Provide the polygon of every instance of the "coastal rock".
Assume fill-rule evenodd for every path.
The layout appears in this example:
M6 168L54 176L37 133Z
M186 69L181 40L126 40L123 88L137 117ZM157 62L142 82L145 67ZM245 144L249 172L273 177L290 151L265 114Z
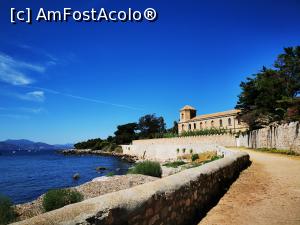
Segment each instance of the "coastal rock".
M99 166L97 167L96 168L97 171L103 171L108 169L102 166Z
M75 173L73 176L74 181L75 180L78 180L80 178L80 174L79 173Z
M138 159L138 157L121 153L115 152L107 152L100 150L82 149L67 149L69 150L56 151L59 153L65 155L93 155L106 156L110 156L120 158L120 159L130 163L135 163Z

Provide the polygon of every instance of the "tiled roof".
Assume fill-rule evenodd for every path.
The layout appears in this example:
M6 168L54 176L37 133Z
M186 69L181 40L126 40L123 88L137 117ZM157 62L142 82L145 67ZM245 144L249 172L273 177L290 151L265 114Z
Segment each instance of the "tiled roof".
M241 110L237 110L233 109L235 110L230 110L222 112L220 112L209 114L200 115L195 117L188 121L194 121L206 119L215 118L226 116L237 114Z
M191 106L187 105L186 105L179 111L188 110L197 110Z

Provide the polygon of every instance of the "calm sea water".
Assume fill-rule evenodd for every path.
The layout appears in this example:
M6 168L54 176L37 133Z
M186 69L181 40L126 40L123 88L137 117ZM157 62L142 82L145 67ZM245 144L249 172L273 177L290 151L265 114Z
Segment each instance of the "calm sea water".
M0 158L0 193L10 197L15 204L27 202L33 200L50 189L76 186L91 180L96 177L103 176L112 171L116 174L125 174L130 166L130 164L113 157L91 156L65 156L58 154L53 151L42 151L38 152L17 152L13 155L12 152L1 153ZM101 174L97 172L95 168L102 165L108 169ZM80 173L80 180L74 181L71 177L76 173Z

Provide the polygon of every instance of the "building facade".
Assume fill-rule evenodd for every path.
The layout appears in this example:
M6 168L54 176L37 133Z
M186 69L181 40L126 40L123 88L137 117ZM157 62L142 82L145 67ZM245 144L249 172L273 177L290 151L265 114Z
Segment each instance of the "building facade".
M212 128L221 129L225 129L234 132L244 131L248 129L248 125L240 121L237 117L239 110L231 110L227 111L201 115L197 116L197 110L189 105L185 105L180 111L180 120L178 124L178 130L179 134L183 132L200 130L207 129L214 129Z

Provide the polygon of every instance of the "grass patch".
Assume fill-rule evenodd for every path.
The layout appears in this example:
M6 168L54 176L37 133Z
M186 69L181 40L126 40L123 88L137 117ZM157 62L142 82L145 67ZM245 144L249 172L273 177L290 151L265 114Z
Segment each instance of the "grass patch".
M110 172L108 173L107 173L106 177L111 177L115 176L115 173L114 172Z
M77 191L73 190L65 189L59 189L55 190L51 190L47 192L43 198L43 207L46 212L60 208L67 205L79 202L83 200L83 195Z
M139 174L151 176L156 177L161 177L162 173L162 169L160 165L160 163L152 161L145 161L140 163L139 163L134 166L133 168L129 169L128 174Z
M190 164L186 165L186 167L187 169L201 166L207 163L209 163L216 160L223 158L222 156L215 155L213 156L209 159L202 161L197 161L199 160L194 161Z
M184 161L175 161L173 162L169 162L162 165L168 167L177 168L179 166L186 164Z
M275 153L279 154L290 155L298 156L300 155L295 152L291 150L276 149L272 148L258 148L256 149L251 149L253 150L261 152Z
M17 215L14 208L12 203L10 199L8 197L1 195L0 196L0 223L1 225L5 225L15 221Z
M193 154L191 157L192 162L193 161L197 161L195 160L199 159L199 155L197 154Z

